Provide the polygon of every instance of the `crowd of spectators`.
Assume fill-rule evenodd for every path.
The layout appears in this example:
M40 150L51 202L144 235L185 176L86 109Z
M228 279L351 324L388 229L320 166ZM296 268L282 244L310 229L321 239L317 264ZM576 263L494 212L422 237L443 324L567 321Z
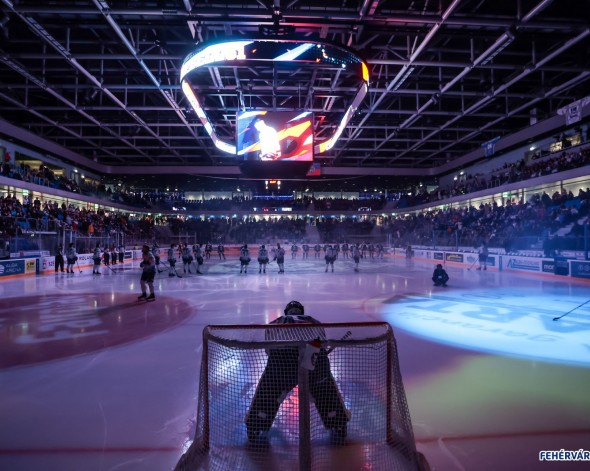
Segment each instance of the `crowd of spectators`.
M336 218L318 218L316 224L322 243L340 243L345 242L358 241L363 238L368 238L372 233L377 223L376 218L349 218L341 220Z
M46 166L42 165L36 170L25 164L13 165L9 162L5 161L2 167L2 176L40 185L75 193L82 193L82 189L76 182L61 175L57 175ZM86 188L91 191L96 191L96 187Z
M66 205L49 200L42 202L38 199L31 201L26 195L20 200L14 195L9 194L0 198L0 233L9 237L13 237L29 231L42 232L55 232L61 229L70 230L77 234L85 236L109 237L117 233L132 234L132 224L139 224L141 220L131 221L128 215L117 212L106 212L101 209L95 211L72 204Z
M355 211L366 208L375 211L383 209L388 200L384 197L367 199L333 198L321 198L310 196L299 198L252 198L241 195L230 198L213 198L202 200L187 199L185 192L179 191L166 192L160 191L136 191L120 186L95 185L87 181L80 184L63 176L56 176L47 166L42 166L36 171L25 165L15 166L5 161L1 175L75 193L84 194L139 208L163 211L176 209L180 211L265 211L287 206L293 210L328 211ZM543 160L523 159L513 163L507 163L486 175L479 173L469 174L454 181L452 185L429 192L424 189L417 189L412 196L402 193L392 207L400 209L430 203L502 185L585 166L590 164L590 147L579 150L567 152Z
M528 160L524 158L514 163L506 163L500 168L494 170L487 176L481 173L468 174L463 178L458 178L452 185L445 187L440 187L433 191L420 190L413 196L403 195L397 203L396 207L401 208L411 207L447 199L453 197L467 194L510 183L516 182L590 165L590 146L575 151L567 152L539 161L532 159Z
M10 194L0 198L0 234L11 237L26 232L24 222L31 224L29 228L36 231L65 229L86 237L108 237L118 233L134 237L140 242L154 239L154 227L166 227L174 237L185 235L201 243L248 243L276 241L301 243L310 240L311 228L315 224L322 243L335 243L374 238L384 241L389 235L393 245L402 247L408 245L443 245L478 246L484 240L491 246L504 247L507 251L521 249L523 240L538 242L548 238L565 228L570 228L562 236L577 236L583 232L581 221L588 217L590 204L590 189L580 190L577 196L565 190L551 195L545 193L533 195L528 202L507 200L505 205L483 204L478 207L451 208L423 212L404 217L366 215L361 217L334 218L319 216L267 218L235 217L182 218L167 216L152 217L144 216L135 218L118 212L96 211L81 207L36 199L31 201L25 196L22 201Z
M588 215L589 189L575 196L567 191L536 195L527 202L508 201L505 205L484 204L479 207L453 208L437 211L427 211L405 218L381 216L335 218L319 217L241 218L219 217L199 218L163 216L156 218L149 216L130 217L124 213L96 211L72 204L68 206L51 201L30 200L24 195L21 200L10 194L0 198L0 235L15 236L29 229L44 232L58 231L63 228L85 236L108 236L119 232L148 240L154 233L154 226L168 226L173 234L190 233L200 241L235 243L275 240L301 242L308 239L306 229L313 218L322 242L341 242L347 239L390 235L395 244L445 244L476 245L485 240L493 245L511 248L521 238L544 239L571 224L571 231L560 235L579 235L584 230L577 220ZM229 198L216 198L204 200L187 200L184 192L133 192L121 187L89 184L81 186L43 166L36 171L25 165L14 166L5 160L2 169L2 176L61 189L73 193L89 193L129 205L149 208L153 206L183 208L189 211L260 211L288 206L295 210L305 210L321 212L338 211L355 211L369 208L373 211L383 209L387 201L385 197L363 199L302 197L298 198L252 198L243 194ZM485 176L481 174L468 175L449 188L440 188L430 193L423 191L412 197L403 194L396 204L398 208L427 203L499 185L564 171L590 164L590 147L537 161L533 159L509 163Z
M243 220L239 220L230 230L228 235L230 240L236 242L254 242L259 241L263 242L270 241L285 241L302 242L306 237L306 232L307 218L281 217L280 218L271 220L248 218Z
M451 208L435 211L427 211L404 218L388 218L384 220L382 231L391 234L395 244L401 247L409 244L430 245L434 244L443 245L478 246L485 241L491 246L504 248L507 252L525 248L532 241L536 243L554 236L560 229L572 226L563 237L579 235L582 227L579 221L588 217L590 205L590 189L581 190L576 198L570 191L557 192L551 196L545 193L533 195L528 202L507 200L505 205L491 204L483 204L478 207Z

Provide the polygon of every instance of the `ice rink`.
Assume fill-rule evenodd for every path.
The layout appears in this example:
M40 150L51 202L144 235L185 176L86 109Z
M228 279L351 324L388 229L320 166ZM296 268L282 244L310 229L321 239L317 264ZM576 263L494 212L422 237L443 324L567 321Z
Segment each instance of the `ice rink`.
M246 274L240 275L238 258L219 261L216 255L205 262L204 276L169 277L166 271L156 277L156 302L138 302L140 270L137 261L102 269L102 276L92 276L90 267L74 274L53 274L0 281L0 471L160 471L173 469L194 429L203 326L210 324L264 324L278 317L287 301L297 299L305 305L306 313L326 322L386 321L392 325L398 344L403 378L419 451L424 453L433 470L588 470L589 462L539 462L540 450L590 450L590 302L557 321L552 320L589 300L590 283L563 277L446 266L451 281L445 289L431 285L432 263L394 259L361 261L361 271L355 274L352 261L337 259L334 273L325 273L323 259L293 260L288 254L283 275L272 262L264 275L253 260ZM352 459L338 464L338 470L366 469Z

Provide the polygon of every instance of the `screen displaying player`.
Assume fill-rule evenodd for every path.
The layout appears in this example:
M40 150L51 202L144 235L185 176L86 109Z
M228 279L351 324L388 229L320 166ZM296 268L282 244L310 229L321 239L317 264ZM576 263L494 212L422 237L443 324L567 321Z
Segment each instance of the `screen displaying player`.
M313 161L313 113L307 112L269 111L260 110L237 113L237 155L248 161L288 161L309 162Z

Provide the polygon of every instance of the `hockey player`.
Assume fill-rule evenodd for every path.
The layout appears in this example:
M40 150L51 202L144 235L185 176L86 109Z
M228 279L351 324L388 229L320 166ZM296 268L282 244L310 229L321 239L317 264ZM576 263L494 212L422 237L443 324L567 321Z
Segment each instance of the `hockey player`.
M309 254L309 244L305 243L302 246L303 252L303 256L302 254L303 259L307 259Z
M121 265L124 261L125 251L125 249L124 245L120 245L119 248L119 253L118 255L119 259L119 263L121 263Z
M264 244L259 247L258 255L257 259L259 264L259 275L262 271L262 273L266 273L266 265L268 264L269 260L268 252Z
M110 264L110 251L108 245L106 245L104 249L103 255L103 259L105 266L109 266Z
M181 255L183 263L183 273L186 273L188 268L188 273L190 274L191 273L190 268L190 266L193 260L193 256L192 256L190 248L186 244L182 247L181 251Z
M383 260L384 256L384 249L383 245L379 243L380 244L376 244L377 257L379 260Z
M64 257L63 246L60 244L57 249L55 257L55 273L58 273L59 271L64 272Z
M447 272L443 269L442 264L437 264L435 269L433 273L432 280L435 286L441 286L446 287L449 279Z
M370 259L374 259L375 249L375 247L373 243L369 243L368 247L369 255Z
M154 257L155 263L155 268L159 274L161 272L160 267L160 252L158 244L154 242L152 246L152 250L151 251Z
M167 260L170 267L169 273L169 277L173 277L173 276L177 275L175 267L176 261L175 245L173 242L168 250L167 256Z
M111 249L111 260L113 265L116 265L118 260L118 250L116 246L112 244Z
M223 244L219 244L217 249L218 255L220 260L225 260L224 248Z
M249 250L247 244L245 244L241 247L240 254L240 274L243 273L241 272L247 273L247 267L250 262L251 259L249 254Z
M279 272L277 273L284 273L284 261L285 251L280 245L280 243L277 243L277 247L275 253L276 260L279 268Z
M487 270L487 260L489 255L489 251L486 243L484 241L479 251L478 259L479 263L477 270L482 270L482 266L484 271Z
M155 259L153 255L150 251L148 245L143 245L142 250L142 260L139 265L142 269L142 273L140 283L142 294L138 296L138 300L155 300L154 288L153 284L156 270ZM146 286L149 288L150 294L147 294Z
M66 272L69 273L73 274L74 272L73 267L76 262L78 259L75 247L73 242L71 242L68 247L66 254L67 265L66 268Z
M360 248L358 242L357 244L352 246L352 257L354 261L355 265L354 270L355 272L359 272L359 264L361 256Z
M298 246L294 243L293 245L292 243L291 249L292 255L292 259L296 259L298 250Z
M101 275L100 269L101 259L101 253L100 244L97 243L93 253L93 274Z
M334 248L330 245L329 245L326 252L325 257L326 265L325 272L328 272L328 269L331 265L331 271L334 272L334 262L336 258L336 256Z
M197 244L193 246L193 254L196 265L196 270L197 274L202 274L201 270L201 266L202 266L204 262L201 245Z
M348 259L349 257L349 245L346 241L342 246L343 257L344 259Z
M205 247L205 256L207 260L209 260L211 256L211 253L213 249L212 245L208 242L207 243Z
M276 329L268 327L264 335L267 340L279 340L295 339L304 341L317 342L319 350L315 357L308 364L304 363L306 355L300 355L299 347L269 348L267 364L258 385L246 417L247 436L250 442L264 440L266 434L272 425L282 402L298 383L299 367L309 369L309 390L325 428L331 431L334 443L342 443L347 435L347 425L349 414L345 407L341 394L331 373L327 349L321 347L321 341L327 338L319 320L304 314L304 306L297 301L292 301L284 308L284 315L269 324L298 324L298 327Z
M315 254L314 258L320 259L320 254L321 248L320 244L315 244L314 248Z

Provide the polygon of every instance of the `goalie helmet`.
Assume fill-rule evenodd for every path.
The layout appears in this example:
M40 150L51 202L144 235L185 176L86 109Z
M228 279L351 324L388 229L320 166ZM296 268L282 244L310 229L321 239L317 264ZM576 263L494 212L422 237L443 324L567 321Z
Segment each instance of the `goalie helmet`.
M284 310L284 314L287 315L304 315L304 306L299 302L294 300L294 301L289 302L286 306Z

